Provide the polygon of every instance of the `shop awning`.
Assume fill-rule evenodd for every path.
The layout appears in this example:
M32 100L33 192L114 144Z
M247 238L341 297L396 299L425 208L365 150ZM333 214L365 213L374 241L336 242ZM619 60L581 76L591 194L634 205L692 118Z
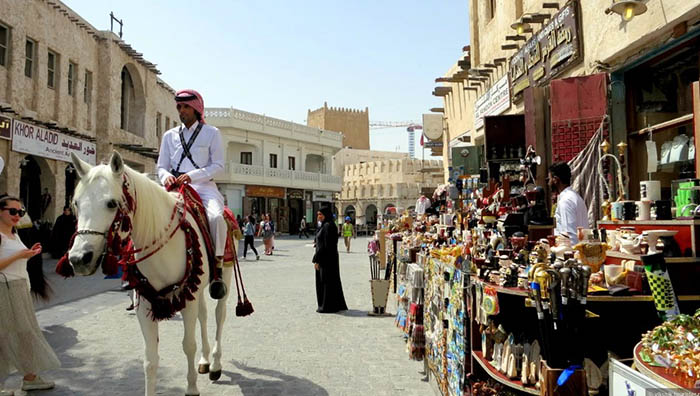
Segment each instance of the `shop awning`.
M449 146L450 148L457 147L465 147L470 145L471 140L471 136L470 131L466 131L468 132L465 132L453 139L449 142Z

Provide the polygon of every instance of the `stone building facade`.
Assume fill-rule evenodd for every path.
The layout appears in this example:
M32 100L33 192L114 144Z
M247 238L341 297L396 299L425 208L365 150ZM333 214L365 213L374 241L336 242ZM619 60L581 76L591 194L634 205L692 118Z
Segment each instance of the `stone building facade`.
M333 156L342 148L342 137L340 133L307 126L232 108L205 108L206 121L221 131L226 149L227 171L216 181L234 214L259 216L263 213L269 213L277 225L277 231L296 233L302 215L313 225L314 213L323 205L332 202L334 195L341 190L341 177L332 174Z
M413 209L417 200L421 194L430 189L430 195L436 187L443 182L443 168L442 161L437 160L389 159L387 160L375 161L345 165L343 180L343 187L336 205L339 213L351 217L357 225L367 225L370 229L378 223L390 207L400 211Z
M522 116L526 143L534 145L545 161L542 166L571 156L564 153L569 142L552 135L556 128L568 129L564 136L566 140L575 134L574 128L595 129L606 115L605 133L613 144L613 152L617 154L617 143L628 143L628 159L637 166L630 166L629 188L632 200L638 198L639 181L649 177L644 172L646 159L637 154L646 152L643 139L627 136L631 132L692 112L692 82L700 79L697 67L700 44L700 4L693 2L642 1L645 11L629 20L611 11L612 0L577 0L545 3L534 0L517 0L505 2L484 0L469 2L469 16L470 40L445 74L436 79L437 86L433 92L443 103L433 111L444 113L443 156L446 170L450 163L450 145L463 136L469 136L473 145L484 146L486 140L483 119L475 114L485 110L485 116ZM499 108L480 105L488 96L498 93L497 84L504 79L509 83L507 105ZM692 133L692 126L687 123L679 128L671 128L656 138L659 146L672 135ZM555 37L545 55L534 43L552 34L564 33ZM554 74L544 65L553 55L558 55ZM579 41L568 54L560 51L574 39ZM574 5L575 23L566 20L569 7ZM518 21L530 25L521 32L514 30ZM561 81L556 94L551 82ZM659 80L667 80L666 86L659 90ZM557 108L563 97L568 106ZM540 171L538 176L542 185L545 172ZM664 177L654 174L655 180Z
M369 133L369 116L367 107L363 110L329 107L325 101L324 106L316 110L308 110L307 117L307 125L313 127L328 130L337 131L343 133L343 146L348 148L369 150L370 146Z
M108 158L112 150L118 150L130 166L143 172L153 172L161 134L178 123L178 116L173 100L174 90L158 77L160 73L155 66L112 32L98 30L59 0L0 0L0 82L0 156L5 160L5 169L0 177L0 191L19 196L24 200L33 219L54 220L69 200L76 182L75 173L68 161L69 152L74 151L90 162L98 163ZM46 204L45 190L51 197L51 202Z
M334 155L332 159L333 169L333 174L340 177L344 177L345 169L345 165L355 164L393 159L410 159L409 154L404 152L377 151L373 150L364 150L348 148L343 148Z

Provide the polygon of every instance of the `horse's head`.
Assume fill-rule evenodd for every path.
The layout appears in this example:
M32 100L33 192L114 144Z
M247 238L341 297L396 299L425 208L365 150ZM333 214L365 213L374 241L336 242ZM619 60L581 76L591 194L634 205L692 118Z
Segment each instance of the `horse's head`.
M100 264L98 260L105 248L108 232L118 210L123 205L124 195L122 190L123 176L125 165L120 155L115 151L110 158L109 165L98 165L94 167L71 154L72 161L80 180L76 188L73 203L78 221L77 227L78 231L68 255L69 260L77 275L92 275Z

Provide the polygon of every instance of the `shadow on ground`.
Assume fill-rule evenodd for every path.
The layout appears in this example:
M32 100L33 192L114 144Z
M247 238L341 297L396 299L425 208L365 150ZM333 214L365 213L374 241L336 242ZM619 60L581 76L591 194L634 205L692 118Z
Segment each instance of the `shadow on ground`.
M232 386L239 386L244 396L272 395L303 395L328 396L328 392L322 387L307 379L291 376L275 370L258 368L246 365L234 360L232 362L241 373L236 373L224 370L222 378L228 378L228 380L220 380L215 383L218 384Z
M142 346L140 339L134 340L134 349L124 353L131 353L134 357L127 362L117 362L111 358L92 355L88 361L78 356L83 355L83 349L91 347L79 342L77 330L59 324L45 328L44 335L60 360L62 368L40 374L47 379L55 381L56 385L55 389L44 391L31 391L31 395L72 396L92 395L109 396L136 395L144 393L144 382ZM182 386L178 387L168 384L166 378L173 378L171 371L161 365L158 372L158 382L157 393L171 395L184 394L185 390L186 378L181 378ZM20 375L14 374L7 382L8 387L18 388L21 380ZM109 337L118 336L114 334L109 335L105 334L105 342L109 342Z

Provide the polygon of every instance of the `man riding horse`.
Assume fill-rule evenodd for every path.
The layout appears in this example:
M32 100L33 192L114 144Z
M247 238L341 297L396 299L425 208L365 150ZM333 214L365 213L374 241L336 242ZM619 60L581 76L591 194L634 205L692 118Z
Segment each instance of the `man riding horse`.
M221 263L225 250L227 234L227 225L223 216L224 208L224 199L213 180L224 170L224 153L221 132L215 127L205 124L204 119L204 104L202 96L196 90L186 89L177 92L175 98L176 105L182 125L169 130L163 135L157 165L157 173L162 184L169 189L187 183L198 193L206 210L209 223L210 232L215 251L217 272L221 271ZM210 286L210 292L214 298L220 298L224 296Z

